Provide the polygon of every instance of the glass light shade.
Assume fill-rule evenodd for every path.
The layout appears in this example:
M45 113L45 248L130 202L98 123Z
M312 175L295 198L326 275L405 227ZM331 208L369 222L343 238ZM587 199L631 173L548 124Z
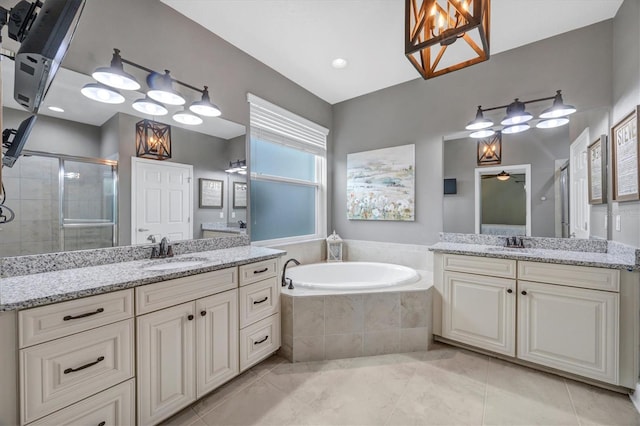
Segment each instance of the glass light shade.
M475 138L478 139L487 137L491 136L495 134L495 131L492 129L482 129L474 132L469 135L471 138Z
M510 178L510 174L504 171L503 171L496 175L496 178L501 181L505 181L509 179Z
M221 112L218 106L212 103L210 99L207 86L204 86L204 89L202 93L202 98L200 101L194 102L190 105L189 109L193 112L200 115L210 117L216 117L221 115Z
M559 127L565 125L569 123L569 119L565 117L560 117L556 118L553 118L539 121L536 125L537 128L543 128L543 129Z
M173 115L173 119L178 122L182 124L189 125L199 125L203 123L203 119L198 116L185 110L181 110Z
M476 118L467 124L466 130L479 130L484 129L490 127L494 124L491 120L483 117L483 113L480 106L479 106L477 111Z
M164 89L152 89L147 92L147 95L152 99L165 104L172 105L184 105L186 101L182 96L175 91L171 91Z
M522 124L517 124L508 126L503 129L502 132L504 134L514 134L526 131L526 130L530 129L530 125L526 123L520 123Z
M554 99L553 105L549 108L545 110L540 114L540 118L545 119L563 117L567 116L576 112L576 108L571 105L565 105L562 98L561 92L559 89Z
M505 118L500 123L505 126L509 126L517 124L524 123L532 119L533 117L531 114L525 111L525 104L521 102L516 98L507 108L507 114Z
M92 75L94 79L101 83L118 89L127 90L138 90L141 86L135 78L135 77L127 73L124 70L113 67L102 67L95 70Z
M155 116L160 116L168 114L168 109L163 105L147 97L136 100L133 102L132 107L136 110L143 113Z
M81 89L81 93L85 96L93 100L104 103L113 104L119 104L124 102L125 98L116 90L110 87L100 83L88 83Z

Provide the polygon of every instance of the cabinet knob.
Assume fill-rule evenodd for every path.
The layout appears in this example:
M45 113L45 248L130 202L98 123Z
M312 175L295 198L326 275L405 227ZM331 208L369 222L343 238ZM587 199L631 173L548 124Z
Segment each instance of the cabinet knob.
M521 293L523 295L527 295L527 293L524 289Z
M200 313L201 316L205 316L207 315L207 311L206 310L202 310Z
M513 294L513 290L511 289L507 289L507 293L511 294L512 292Z
M194 315L190 315L192 314L188 315L188 317L187 317L189 321L193 320L194 319Z

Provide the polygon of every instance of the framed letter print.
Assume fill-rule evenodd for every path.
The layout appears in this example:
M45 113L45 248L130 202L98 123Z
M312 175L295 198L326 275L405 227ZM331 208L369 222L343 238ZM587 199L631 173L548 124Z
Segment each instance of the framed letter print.
M603 146L603 141L607 138L603 135L602 137L591 144L588 148L588 188L589 204L603 204L605 200L606 183L605 178L606 162L604 153L606 152L606 147Z
M233 209L242 208L247 208L247 184L244 182L233 182Z
M613 200L618 201L630 201L640 199L640 176L639 171L640 163L638 133L638 123L640 112L640 107L637 107L634 111L614 126L611 131L613 176Z
M199 208L222 208L223 204L223 180L218 180L199 178Z

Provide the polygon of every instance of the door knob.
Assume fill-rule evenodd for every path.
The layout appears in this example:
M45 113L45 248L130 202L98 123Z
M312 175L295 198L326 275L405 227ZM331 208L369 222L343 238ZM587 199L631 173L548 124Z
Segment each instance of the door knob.
M149 229L143 228L138 228L138 232L145 232L149 231Z

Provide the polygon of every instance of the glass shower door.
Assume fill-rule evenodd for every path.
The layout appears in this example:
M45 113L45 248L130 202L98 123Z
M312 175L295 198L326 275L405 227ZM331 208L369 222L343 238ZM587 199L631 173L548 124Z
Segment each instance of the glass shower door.
M100 161L95 162L84 160L63 158L60 170L60 185L62 189L61 206L61 242L62 250L77 250L117 246L117 167L114 162Z

